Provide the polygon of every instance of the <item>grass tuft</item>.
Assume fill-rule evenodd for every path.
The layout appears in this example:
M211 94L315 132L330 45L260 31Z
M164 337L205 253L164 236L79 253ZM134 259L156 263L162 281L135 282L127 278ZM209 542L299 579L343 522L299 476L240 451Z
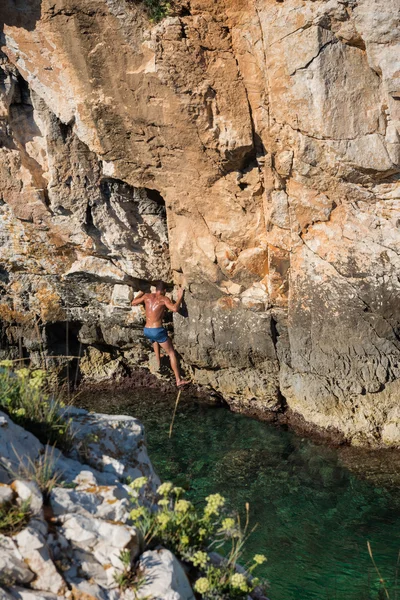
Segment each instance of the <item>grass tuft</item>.
M60 483L61 474L57 472L55 467L56 463L54 456L54 447L46 446L45 451L37 460L33 460L29 457L20 457L14 449L14 453L18 459L19 463L17 470L7 469L11 476L15 478L35 482L43 495L46 502L53 488Z
M12 535L16 534L24 528L28 523L31 516L30 501L28 500L23 502L20 506L9 503L6 503L0 506L0 534L7 535Z
M145 575L138 570L132 567L131 552L128 549L122 550L119 557L123 565L123 571L115 575L115 581L122 592L123 591L129 589L134 595L135 600L138 599L138 593L141 587L142 588L146 581Z

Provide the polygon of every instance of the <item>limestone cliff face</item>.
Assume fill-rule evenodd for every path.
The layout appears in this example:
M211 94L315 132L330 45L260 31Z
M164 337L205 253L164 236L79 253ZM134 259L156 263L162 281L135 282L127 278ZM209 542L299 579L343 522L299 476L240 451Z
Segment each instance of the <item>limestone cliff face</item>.
M146 360L147 349L141 337L141 313L128 310L131 284L135 290L159 278L187 286L187 314L175 319L175 341L195 380L218 389L237 410L274 411L290 409L318 427L338 429L355 443L400 445L400 257L400 138L400 5L399 0L177 0L167 18L152 24L139 0L3 0L0 12L1 50L0 92L1 294L2 342L32 355L82 352L82 372L116 373Z

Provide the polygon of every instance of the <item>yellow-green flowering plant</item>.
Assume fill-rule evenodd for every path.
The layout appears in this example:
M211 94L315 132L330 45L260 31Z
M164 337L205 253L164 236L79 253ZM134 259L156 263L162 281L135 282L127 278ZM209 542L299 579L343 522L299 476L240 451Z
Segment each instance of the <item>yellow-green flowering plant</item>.
M42 369L16 368L16 363L6 360L0 362L0 409L5 411L14 421L36 435L43 443L57 446L64 450L69 450L72 445L71 421L62 414L63 403L55 395L50 393L48 383L48 373Z
M259 585L259 580L253 578L252 573L255 568L265 562L266 558L260 554L256 555L247 571L238 573L236 567L246 539L249 519L249 506L246 505L246 523L242 529L239 517L227 514L225 499L219 493L208 495L203 511L198 511L191 502L183 498L184 490L173 486L169 481L158 486L156 499L150 504L142 503L143 493L148 483L147 477L140 477L129 484L131 501L133 508L130 514L133 523L140 533L142 550L160 545L169 549L188 565L189 571L195 580L194 589L204 600L224 600L243 599ZM217 566L211 562L209 552L220 549L225 555Z

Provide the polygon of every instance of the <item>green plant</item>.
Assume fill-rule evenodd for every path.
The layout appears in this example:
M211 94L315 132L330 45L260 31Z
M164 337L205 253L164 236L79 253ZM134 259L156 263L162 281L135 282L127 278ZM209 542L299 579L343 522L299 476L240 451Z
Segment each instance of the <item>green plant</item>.
M20 506L9 503L6 503L0 506L0 534L7 535L13 535L17 533L26 526L31 516L30 501L23 501Z
M46 446L44 452L37 460L33 460L29 457L21 458L14 449L14 452L19 462L17 470L7 469L11 475L17 479L23 479L35 482L46 499L48 498L52 490L60 481L61 475L55 469L56 460L54 457L54 447Z
M244 544L247 538L249 506L246 505L246 522L243 529L239 517L228 516L225 509L225 499L219 494L212 494L206 498L206 505L202 513L198 512L191 502L183 498L184 490L168 482L162 484L157 491L160 498L156 505L145 506L140 500L140 490L147 485L147 477L141 477L130 483L130 495L133 506L130 516L140 533L143 547L151 547L161 544L175 553L179 558L192 566L192 571L200 575L194 586L196 592L206 600L215 600L242 599L261 585L260 581L252 576L253 570L267 559L262 555L256 555L247 570L242 573L237 572L237 563L242 553ZM225 554L218 564L212 564L209 557L209 551L221 549Z
M148 13L150 21L156 23L160 21L164 18L170 13L171 7L170 3L166 0L144 0L144 4Z
M71 420L64 417L62 413L63 403L55 395L50 395L47 384L48 375L45 370L24 368L14 369L12 361L1 361L0 366L0 408L9 414L14 421L37 436L41 442L57 446L68 451L72 446L73 437L71 427Z
M122 550L119 557L123 565L123 572L115 574L115 580L119 588L123 590L129 589L134 595L135 600L139 597L137 594L141 588L145 583L146 578L139 570L135 570L132 566L131 552L128 549Z

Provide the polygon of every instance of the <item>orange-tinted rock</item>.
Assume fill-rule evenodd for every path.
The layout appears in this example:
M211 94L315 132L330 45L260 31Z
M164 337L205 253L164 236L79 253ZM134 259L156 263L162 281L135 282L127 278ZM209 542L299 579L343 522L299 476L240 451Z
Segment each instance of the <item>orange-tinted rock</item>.
M397 0L324 1L276 0L194 0L183 10L179 2L159 24L150 23L141 2L93 0L32 0L23 12L6 0L0 16L4 37L0 84L0 251L4 314L35 314L47 328L73 320L77 347L81 341L90 370L91 345L119 352L125 371L144 359L139 319L130 312L128 304L112 301L114 286L147 287L159 278L187 287L188 319L175 319L176 344L196 380L215 387L232 402L253 402L266 410L284 404L322 427L333 426L360 443L400 445L392 394L400 375L399 247L400 89L397 60L400 38L397 25L400 14ZM4 320L3 332L10 341L18 338L11 321ZM375 412L369 409L373 393Z

